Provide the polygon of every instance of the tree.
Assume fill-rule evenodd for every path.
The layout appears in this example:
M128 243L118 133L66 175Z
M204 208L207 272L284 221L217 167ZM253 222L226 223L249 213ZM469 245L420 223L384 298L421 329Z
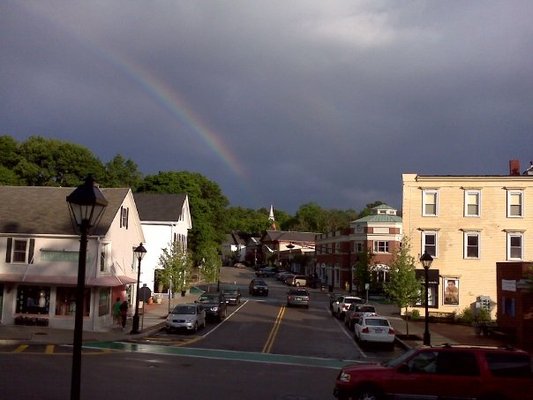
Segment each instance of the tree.
M169 244L169 247L165 248L160 256L158 265L162 268L162 270L159 276L161 280L165 285L169 285L176 292L182 292L186 290L191 279L192 275L192 269L193 265L191 255L189 251L185 250L180 242L176 241Z
M221 255L218 253L216 245L212 244L199 250L199 255L201 258L201 270L202 276L207 283L213 283L218 282L220 275L220 270L222 266Z
M373 257L372 252L368 249L357 254L357 261L355 264L354 278L356 285L356 292L360 295L362 295L364 289L364 285L371 282L371 278L370 269L373 263Z
M92 175L98 183L104 176L104 168L101 162L87 149L79 145L52 139L48 139L37 136L33 136L19 146L19 162L14 166L14 170L24 184L31 186L63 186L70 187L77 186L84 181L88 175Z
M107 187L130 187L134 192L140 184L142 180L142 174L139 172L137 164L130 159L125 159L118 153L112 160L105 165L105 177L101 184Z
M268 219L269 211L264 208L261 208L257 210L239 207L229 207L226 211L226 228L228 232L232 231L245 232L257 235L259 236L262 232L270 228L271 223Z
M390 280L384 284L384 290L400 309L405 309L405 315L407 312L407 308L419 301L422 291L422 284L416 277L415 269L416 261L410 254L410 246L408 238L404 237L399 250L395 251L392 262L390 266L389 276ZM407 317L406 320L406 333L409 334Z
M190 247L193 253L195 264L199 264L201 258L197 250L212 243L221 244L225 238L226 230L225 212L229 203L227 199L222 193L219 186L198 173L183 171L179 172L159 172L158 174L145 177L139 189L140 192L174 193L175 194L186 193L189 197L193 226L189 238Z

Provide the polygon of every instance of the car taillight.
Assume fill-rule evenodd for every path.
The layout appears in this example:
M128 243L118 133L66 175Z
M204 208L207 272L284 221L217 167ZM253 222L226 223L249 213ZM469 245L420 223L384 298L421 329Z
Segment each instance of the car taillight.
M395 332L393 328L389 328L388 334L393 335L395 334Z
M368 327L366 327L362 329L362 333L369 333L369 331Z

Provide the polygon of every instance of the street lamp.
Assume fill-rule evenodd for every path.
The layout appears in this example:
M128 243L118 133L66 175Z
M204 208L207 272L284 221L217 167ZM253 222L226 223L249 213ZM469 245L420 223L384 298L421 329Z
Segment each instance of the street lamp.
M89 176L82 185L78 186L71 194L66 197L69 208L72 223L76 232L80 234L80 242L77 285L76 291L75 322L74 330L73 351L71 385L71 400L78 400L80 396L81 370L81 354L83 327L86 263L87 251L87 238L90 228L97 225L108 203L103 194L95 184L94 180Z
M141 261L144 256L147 252L141 242L140 245L134 249L134 257L136 257L138 261L137 281L136 286L136 292L135 313L132 322L132 327L131 334L135 334L139 333L139 291L141 267Z
M428 307L429 299L429 281L428 272L433 260L433 258L426 250L422 256L421 255L420 261L424 267L425 285L425 327L423 337L423 344L429 346L430 346L431 342L430 334L429 329L429 311Z

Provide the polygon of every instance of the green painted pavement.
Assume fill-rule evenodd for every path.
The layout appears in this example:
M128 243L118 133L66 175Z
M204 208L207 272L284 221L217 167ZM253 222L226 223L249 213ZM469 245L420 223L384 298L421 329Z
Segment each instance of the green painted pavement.
M174 355L178 356L213 359L250 362L291 365L335 369L339 369L348 364L356 363L359 361L351 360L345 360L298 356L266 353L250 352L210 349L178 347L173 347L149 344L143 344L123 342L95 342L93 343L84 343L84 347L130 352L138 352L152 354Z

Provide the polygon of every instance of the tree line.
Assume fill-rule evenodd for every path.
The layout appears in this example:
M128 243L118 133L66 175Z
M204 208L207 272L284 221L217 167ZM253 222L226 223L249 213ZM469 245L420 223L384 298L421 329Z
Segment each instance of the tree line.
M213 247L218 249L228 232L239 231L257 235L270 228L271 224L268 220L269 210L265 208L253 209L231 206L218 184L195 172L185 171L164 171L151 175L143 175L134 161L117 154L108 162L103 162L88 149L80 145L60 140L33 136L20 143L9 135L0 136L0 185L49 186L75 187L81 184L89 174L103 187L129 187L134 192L150 192L174 194L186 193L189 197L193 226L189 242L195 263L212 258ZM303 204L293 216L282 210L275 209L276 222L279 229L323 233L349 227L349 222L368 214L371 207L383 203L378 201L369 205L359 213L354 210L325 209L314 202Z

